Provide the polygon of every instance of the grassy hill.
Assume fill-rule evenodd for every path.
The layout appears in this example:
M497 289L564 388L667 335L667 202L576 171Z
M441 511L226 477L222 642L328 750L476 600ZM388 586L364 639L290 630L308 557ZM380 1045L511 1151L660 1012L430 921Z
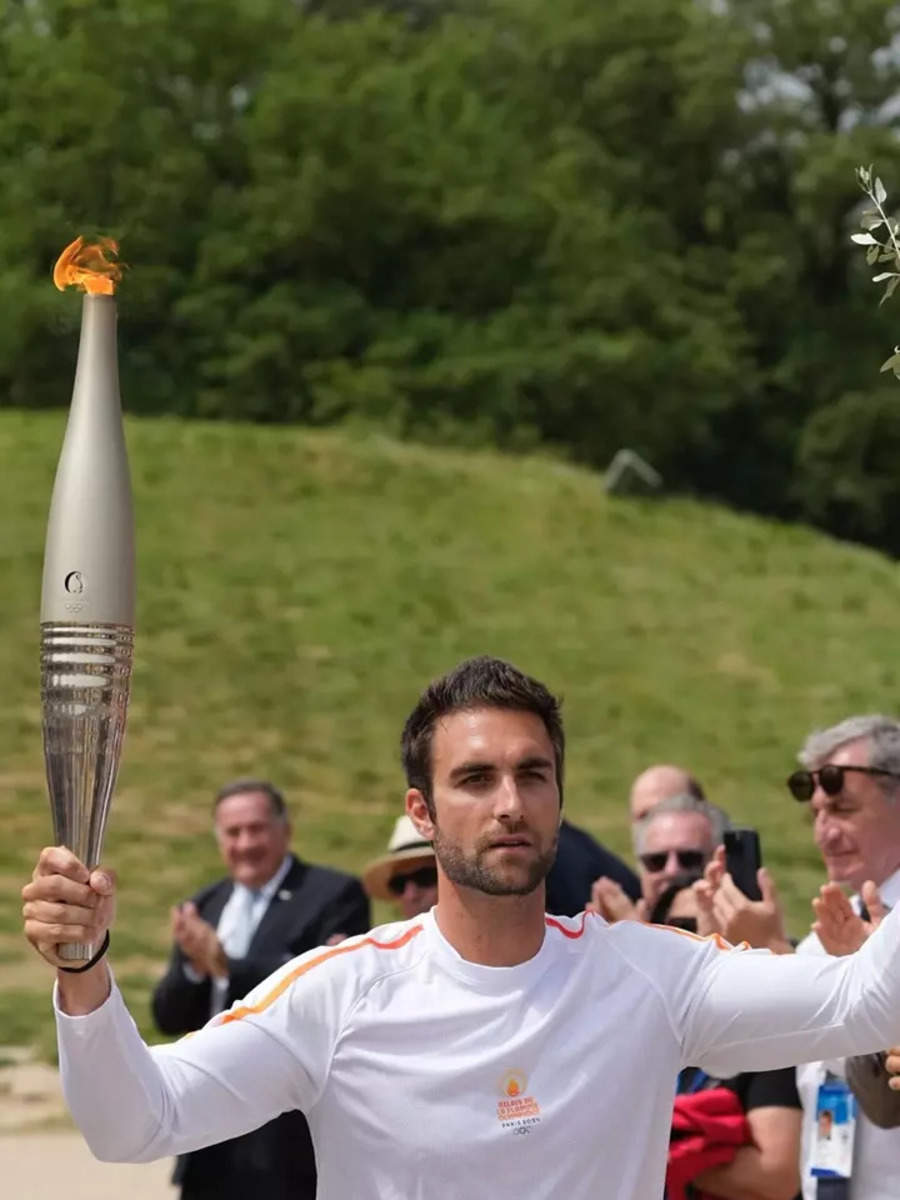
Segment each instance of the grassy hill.
M167 954L167 907L218 873L209 813L210 794L227 777L250 772L272 776L286 791L294 812L297 848L312 859L356 869L382 848L403 795L397 748L401 723L423 683L465 655L485 651L508 657L564 694L569 739L567 807L571 816L620 852L628 853L625 800L630 779L652 760L689 764L734 818L757 825L799 932L821 874L808 825L782 785L806 731L854 712L897 707L900 576L897 566L872 552L839 544L816 534L685 501L645 502L607 498L595 476L546 460L436 450L339 433L147 420L128 424L138 521L139 623L129 731L109 830L107 859L121 871L122 892L114 955L120 980L147 1028L147 993ZM18 891L51 830L43 776L37 677L38 604L45 519L65 415L0 413L0 559L3 575L4 627L0 645L0 1019L4 1043L49 1039L48 973L21 938Z

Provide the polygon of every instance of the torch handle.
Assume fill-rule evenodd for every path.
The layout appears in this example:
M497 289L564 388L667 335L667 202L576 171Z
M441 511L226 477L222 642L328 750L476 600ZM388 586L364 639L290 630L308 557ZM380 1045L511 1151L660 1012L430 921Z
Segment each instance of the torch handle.
M125 728L133 652L133 630L128 626L43 624L41 628L41 692L45 760L55 843L68 847L89 870L99 863ZM61 946L59 956L76 961L89 960L95 948L82 943Z

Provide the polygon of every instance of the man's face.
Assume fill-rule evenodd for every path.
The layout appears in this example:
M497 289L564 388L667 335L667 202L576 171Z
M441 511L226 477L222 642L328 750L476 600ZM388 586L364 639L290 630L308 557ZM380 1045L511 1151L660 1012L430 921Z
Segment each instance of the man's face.
M809 804L814 818L814 839L823 857L829 881L847 884L857 891L869 878L880 886L900 865L900 797L891 799L883 792L879 778L848 770L844 776L843 788L838 796L829 796L817 785ZM844 766L869 766L870 744L866 738L844 744L829 755L826 762Z
M642 848L639 857L642 895L648 906L652 906L671 881L686 871L700 869L711 857L714 849L712 830L709 819L700 812L665 812L652 819L643 834Z
M437 887L436 868L420 865L406 873L398 871L392 881L392 889L397 897L396 902L402 914L403 919L411 919L428 911L437 903Z
M225 864L232 879L250 888L259 888L269 881L279 868L287 852L290 838L290 827L288 822L274 813L269 797L260 792L247 792L228 797L220 802L215 812L215 830L217 842Z
M503 709L483 708L451 714L437 723L432 740L432 782L435 817L422 831L431 841L440 869L455 884L493 895L527 895L539 887L554 861L560 817L560 798L552 744L542 720L536 714Z

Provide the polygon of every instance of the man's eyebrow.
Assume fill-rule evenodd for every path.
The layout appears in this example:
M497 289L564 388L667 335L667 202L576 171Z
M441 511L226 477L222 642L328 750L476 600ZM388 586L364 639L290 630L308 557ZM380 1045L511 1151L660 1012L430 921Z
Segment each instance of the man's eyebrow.
M449 779L454 780L461 778L470 773L482 773L496 770L496 764L488 761L470 760L459 765L450 772ZM517 771L539 768L544 769L551 769L555 766L553 760L541 755L530 755L516 762L515 767Z
M533 755L520 760L516 765L516 770L526 770L536 768L541 768L552 769L555 765L553 760L544 756L537 755Z
M470 773L484 772L494 770L495 764L485 761L471 760L459 765L450 772L450 779L456 779Z

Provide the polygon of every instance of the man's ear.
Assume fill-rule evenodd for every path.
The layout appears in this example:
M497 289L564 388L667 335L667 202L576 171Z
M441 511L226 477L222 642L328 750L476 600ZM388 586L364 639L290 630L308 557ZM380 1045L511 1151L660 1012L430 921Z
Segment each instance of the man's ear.
M433 840L434 834L434 824L429 814L427 804L423 794L418 788L411 788L406 792L405 802L407 814L422 837L429 842Z

